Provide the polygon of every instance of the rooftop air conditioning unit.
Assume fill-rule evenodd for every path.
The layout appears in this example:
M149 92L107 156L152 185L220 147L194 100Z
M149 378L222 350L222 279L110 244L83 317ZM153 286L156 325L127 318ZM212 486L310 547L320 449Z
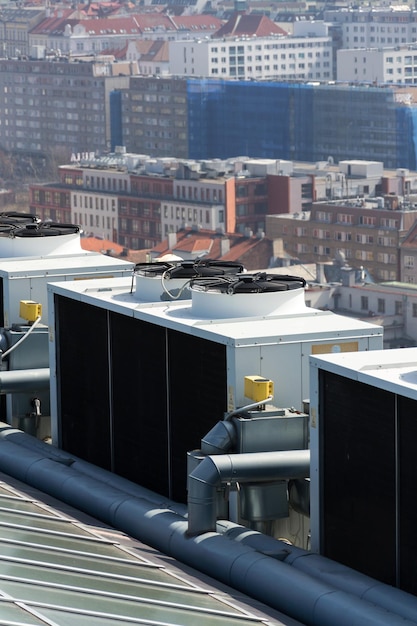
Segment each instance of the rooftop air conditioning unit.
M10 424L27 430L23 423L40 424L42 436L50 434L49 419L49 379L47 385L34 382L39 387L26 392L22 383L17 390L17 382L9 392L9 383L5 383L13 374L17 379L23 371L48 369L49 363L48 334L48 307L47 284L56 281L67 281L101 277L131 276L134 264L97 253L85 251L81 248L79 227L71 224L41 223L35 215L9 212L0 214L0 339L1 359L0 363L2 419ZM24 314L31 307L41 314L31 319L22 316L22 301ZM41 408L32 406L35 395L41 402ZM75 325L74 319L70 327Z
M306 307L304 300L304 279L292 277L245 273L197 278L190 283L191 300L164 302L140 302L131 290L131 281L120 279L84 284L49 284L49 305L53 315L50 349L51 370L55 379L51 381L52 423L53 442L68 452L123 476L178 501L185 501L186 457L188 451L199 447L201 439L225 413L245 404L244 377L256 373L273 381L276 390L274 405L302 410L309 393L309 354L350 350L370 350L382 347L382 327ZM68 333L68 328L76 320L76 333Z
M312 550L383 582L417 595L417 582L415 571L417 552L415 534L417 523L417 511L414 497L417 480L417 366L417 347L381 351L311 357L311 510Z

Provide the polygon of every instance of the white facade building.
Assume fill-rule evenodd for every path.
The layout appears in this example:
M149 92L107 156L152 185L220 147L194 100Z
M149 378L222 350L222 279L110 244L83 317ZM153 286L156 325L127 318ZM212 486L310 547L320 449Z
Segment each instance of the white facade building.
M127 171L119 171L115 169L100 169L91 167L82 170L83 178L82 189L71 192L71 218L73 222L80 225L84 232L106 239L115 240L118 227L118 199L121 194L130 194L131 188L131 180Z
M376 83L417 84L417 44L411 44L407 46L402 46L379 48L344 49L337 52L337 79L343 81L355 81Z
M118 224L118 196L100 194L100 192L80 192L71 192L71 211L72 221L80 226L84 232L94 236L109 240L114 240Z
M327 30L320 24L319 35L307 31L299 36L273 36L269 37L221 39L199 39L170 42L170 66L172 74L186 76L204 76L218 78L263 79L300 80L330 80L333 76L332 45L331 37L323 33ZM314 22L309 28L317 32Z
M365 47L396 46L417 41L417 24L415 21L415 15L411 10L403 11L374 11L356 12L352 14L345 13L345 17L349 20L342 24L342 48L361 48Z
M166 236L171 233L187 227L225 232L225 181L222 177L218 180L208 180L204 178L200 180L174 180L173 200L163 202L161 216L162 234Z

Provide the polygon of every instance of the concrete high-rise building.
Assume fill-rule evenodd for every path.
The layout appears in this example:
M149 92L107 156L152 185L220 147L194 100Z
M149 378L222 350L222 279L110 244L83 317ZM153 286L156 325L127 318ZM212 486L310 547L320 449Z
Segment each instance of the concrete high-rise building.
M109 91L127 85L131 67L128 63L115 63L97 62L85 63L39 60L26 60L0 59L0 108L1 112L0 133L0 144L6 151L51 157L58 151L69 160L71 154L91 150L107 150L110 146Z

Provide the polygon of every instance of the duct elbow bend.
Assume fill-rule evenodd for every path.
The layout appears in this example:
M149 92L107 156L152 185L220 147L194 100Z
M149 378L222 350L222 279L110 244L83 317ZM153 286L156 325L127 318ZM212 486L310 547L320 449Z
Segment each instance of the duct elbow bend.
M200 463L191 473L188 478L188 535L196 535L216 530L217 512L217 488L222 482L222 473L218 466L218 459L229 459L229 463L231 468L231 460L227 455L215 457L206 456Z

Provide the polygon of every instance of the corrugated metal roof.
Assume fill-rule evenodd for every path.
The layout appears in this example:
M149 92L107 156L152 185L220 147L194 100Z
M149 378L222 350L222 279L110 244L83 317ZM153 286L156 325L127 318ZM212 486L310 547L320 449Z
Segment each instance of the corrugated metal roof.
M7 625L94 626L145 624L155 626L179 625L190 626L221 625L230 626L283 624L281 620L272 619L243 603L249 598L234 598L222 589L200 582L196 576L190 576L185 567L182 572L171 560L168 566L162 561L168 558L119 532L76 512L63 505L55 509L56 501L34 490L4 475L0 476L0 622ZM296 624L289 617L285 624Z

